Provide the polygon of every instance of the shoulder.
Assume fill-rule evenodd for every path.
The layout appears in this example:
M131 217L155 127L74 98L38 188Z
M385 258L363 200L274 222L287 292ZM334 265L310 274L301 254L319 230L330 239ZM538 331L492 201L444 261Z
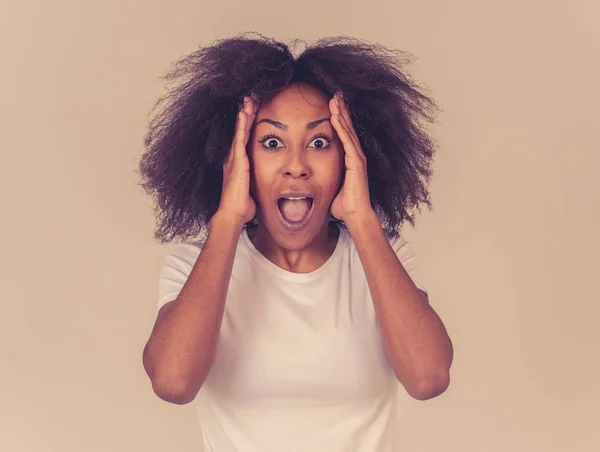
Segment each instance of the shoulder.
M413 256L416 254L412 245L410 241L402 234L398 234L397 236L393 236L389 234L386 234L391 247L396 253L400 258L408 258Z
M391 246L402 265L418 288L428 297L429 291L426 281L426 276L418 255L412 243L403 235L401 234L393 238L390 235L388 239Z
M189 272L195 263L201 251L205 241L192 241L190 242L172 243L169 250L163 258L162 273L167 272L171 269L187 272Z
M407 272L417 287L427 295L429 292L426 282L426 278L420 260L414 247L410 240L406 236L401 233L394 235L386 233L386 237L390 245L403 267ZM353 241L349 232L346 233L355 259L360 259Z
M384 233L390 245L401 260L404 258L410 258L416 254L411 243L404 235L400 233L393 235L389 233ZM353 239L349 231L345 228L341 227L341 232L340 236L356 253L356 247Z
M204 242L197 242L175 243L171 244L171 249L164 257L160 271L158 285L158 309L168 302L176 298L190 274L201 251Z
M173 243L170 245L170 249L167 255L172 255L184 257L190 255L198 253L199 254L204 244L204 241L198 240L199 241L194 241Z

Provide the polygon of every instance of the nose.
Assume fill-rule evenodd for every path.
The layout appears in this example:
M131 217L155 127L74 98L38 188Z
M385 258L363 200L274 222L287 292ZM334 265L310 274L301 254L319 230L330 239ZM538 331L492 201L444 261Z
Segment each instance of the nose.
M285 177L298 178L309 178L311 171L309 165L307 161L305 150L301 149L289 149L288 157L283 169Z

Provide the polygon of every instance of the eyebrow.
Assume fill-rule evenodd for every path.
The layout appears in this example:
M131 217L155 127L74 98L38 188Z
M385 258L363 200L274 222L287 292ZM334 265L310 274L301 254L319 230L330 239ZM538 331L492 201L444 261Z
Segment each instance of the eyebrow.
M255 125L257 125L264 122L268 123L278 128L283 130L287 130L288 128L289 127L285 124L281 122L266 118L264 118L257 122ZM324 118L319 120L318 120L308 123L306 126L307 129L313 129L320 124L325 121L329 121L331 119L329 118Z

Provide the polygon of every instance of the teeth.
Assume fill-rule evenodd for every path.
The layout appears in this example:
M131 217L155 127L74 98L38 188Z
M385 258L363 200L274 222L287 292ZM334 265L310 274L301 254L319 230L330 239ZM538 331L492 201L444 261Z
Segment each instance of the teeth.
M306 197L285 197L284 199L294 200L298 200L307 199Z

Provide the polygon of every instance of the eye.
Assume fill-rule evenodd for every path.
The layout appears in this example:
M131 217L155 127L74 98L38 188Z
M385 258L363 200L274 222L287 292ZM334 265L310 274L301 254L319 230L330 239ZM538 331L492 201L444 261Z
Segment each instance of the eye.
M279 138L274 135L270 134L269 134L260 139L259 142L263 147L264 148L268 150L274 150L279 148L284 146L278 146L278 143L283 144Z
M311 147L318 149L323 149L328 148L333 140L332 138L324 134L320 134L314 138L310 143L314 143Z

